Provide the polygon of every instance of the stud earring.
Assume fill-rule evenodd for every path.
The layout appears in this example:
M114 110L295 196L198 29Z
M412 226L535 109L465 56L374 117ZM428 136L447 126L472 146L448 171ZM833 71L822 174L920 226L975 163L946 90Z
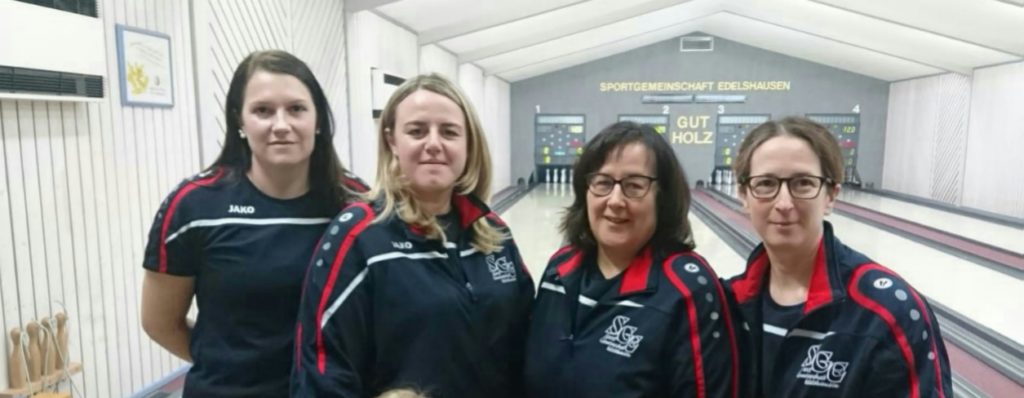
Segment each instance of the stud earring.
M238 129L238 133L240 138L244 140L248 137L243 133L241 129Z

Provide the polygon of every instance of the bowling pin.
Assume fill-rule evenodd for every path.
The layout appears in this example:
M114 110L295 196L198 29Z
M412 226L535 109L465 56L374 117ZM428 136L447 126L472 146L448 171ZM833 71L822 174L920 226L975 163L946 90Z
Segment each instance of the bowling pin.
M42 327L41 340L41 349L44 358L43 375L49 375L55 373L59 368L57 362L57 350L58 346L55 326L49 318L44 318L39 321Z
M549 167L546 171L545 183L550 184L552 181L552 175L551 170Z
M569 170L568 175L568 182L571 186L573 182L573 174L571 170Z
M56 315L57 325L57 340L59 348L58 362L58 366L61 370L65 367L69 366L68 339L68 332L66 327L68 318L65 313L61 312Z
M25 380L27 375L25 373L25 352L21 344L22 332L20 328L13 328L10 332L10 336L12 340L12 350L9 357L8 366L10 388L17 389L25 387Z
M39 326L36 322L31 321L25 326L29 337L28 346L28 351L27 360L29 372L29 377L30 381L34 382L40 379L42 372L42 365L43 359L39 344L39 335L40 331Z
M566 169L561 169L561 183L566 183L567 181Z

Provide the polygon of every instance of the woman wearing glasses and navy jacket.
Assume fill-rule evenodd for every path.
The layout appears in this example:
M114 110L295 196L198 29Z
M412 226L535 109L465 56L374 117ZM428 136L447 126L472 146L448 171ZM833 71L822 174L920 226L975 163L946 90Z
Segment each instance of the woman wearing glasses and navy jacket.
M544 272L534 305L527 341L525 376L528 397L739 397L739 353L733 316L717 276L702 257L695 253L691 230L687 218L690 196L684 173L668 143L650 127L622 121L607 128L589 141L573 171L575 200L566 213L561 229L569 245L555 252Z
M898 275L838 241L830 224L823 221L837 198L843 176L842 156L836 141L826 128L802 117L764 123L750 132L743 141L733 170L740 180L739 195L762 242L750 255L745 272L726 283L751 329L751 378L758 397L940 397L952 395L949 363L939 328L927 301Z

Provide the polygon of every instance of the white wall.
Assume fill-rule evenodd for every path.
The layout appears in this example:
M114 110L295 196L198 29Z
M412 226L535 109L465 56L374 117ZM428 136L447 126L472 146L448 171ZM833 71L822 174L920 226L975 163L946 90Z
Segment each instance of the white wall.
M85 370L73 379L84 397L127 397L186 365L150 341L139 326L139 297L143 271L141 265L146 236L159 204L178 182L207 165L219 151L218 141L223 135L223 101L233 69L250 50L276 47L291 51L308 63L326 91L338 121L339 141L347 145L348 137L342 1L327 0L262 0L251 2L220 0L197 0L192 3L195 15L190 15L188 2L102 0L99 5L105 44L105 98L100 102L76 103L0 100L0 217L0 329L7 331L65 307L70 316L70 360L82 363ZM166 33L171 37L175 103L172 108L121 107L116 64L115 23ZM0 355L0 390L7 388L7 355ZM191 26L197 27L196 37L192 37Z
M0 37L6 38L0 41L0 65L17 67L106 76L106 58L104 54L104 32L102 20L17 1L0 1ZM21 37L32 38L27 40L8 40L9 37ZM40 43L46 43L46 51L38 51ZM57 25L61 29L53 29Z
M0 295L3 310L2 327L5 331L66 308L70 316L69 343L72 361L83 363L84 371L73 379L85 397L123 397L182 365L148 339L139 326L139 287L143 271L140 267L145 237L159 202L179 179L198 170L196 114L187 2L100 1L106 59L105 99L95 104L0 100L0 119L4 173L0 173ZM171 35L175 104L173 108L137 108L120 106L115 38L115 22ZM0 361L0 370L6 376L6 355ZM0 389L7 387L7 377L0 377Z
M512 184L511 179L510 116L510 86L507 82L495 76L485 76L481 68L471 63L466 63L459 66L459 85L476 111L480 119L492 158L492 183L490 189L492 195Z
M1024 218L1024 151L1024 61L1012 64L975 70L970 107L970 122L967 146L963 205Z
M458 61L455 55L435 45L431 44L429 45L420 47L419 72L421 74L437 73L454 82L458 80Z
M346 91L344 24L343 2L328 0L268 0L239 2L228 0L196 0L194 4L196 35L196 66L199 71L198 82L201 114L202 162L207 165L213 162L220 150L225 132L224 103L234 69L250 52L268 49L281 49L292 53L307 63L321 85L330 103L335 120L335 146L344 164L349 165L348 117Z
M958 205L1016 217L1024 217L1024 186L1013 182L1024 180L1024 106L1024 62L974 70L973 76L948 74L893 83L890 88L883 177L883 188Z
M882 188L958 205L961 204L965 148L967 141L967 121L971 84L969 77L957 74L946 74L894 83L890 88Z
M482 69L471 63L459 64L459 77L457 83L470 102L479 115L484 103L484 78Z
M369 183L376 179L377 148L376 125L372 113L371 68L376 68L407 79L418 74L419 66L417 35L389 22L369 11L361 11L346 15L346 30L349 54L347 58L349 91L349 125L351 162L347 166Z
M510 87L509 83L495 76L487 76L484 83L484 103L483 122L488 133L488 137L493 166L492 195L502 189L514 184L511 180L511 148L510 125L511 121L510 106Z
M290 46L285 48L290 50L310 67L324 91L330 104L334 118L334 140L335 148L343 164L348 168L351 162L350 155L349 118L347 92L348 85L345 59L346 53L343 1L329 0L291 0L293 12L291 22L292 33Z

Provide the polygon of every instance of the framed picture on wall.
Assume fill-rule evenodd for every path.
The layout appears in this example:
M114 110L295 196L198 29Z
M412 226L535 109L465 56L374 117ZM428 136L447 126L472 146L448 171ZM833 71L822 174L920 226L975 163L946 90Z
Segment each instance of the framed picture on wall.
M121 101L124 106L173 107L174 101L170 35L117 24L116 29L117 55Z

